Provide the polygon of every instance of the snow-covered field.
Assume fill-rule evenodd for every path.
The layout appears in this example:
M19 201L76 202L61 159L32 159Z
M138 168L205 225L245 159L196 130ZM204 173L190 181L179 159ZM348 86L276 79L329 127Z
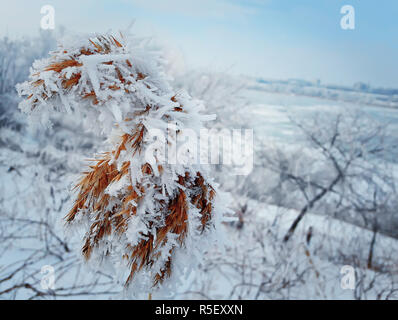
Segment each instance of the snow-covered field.
M323 98L283 93L268 92L260 90L249 90L243 94L249 97L252 104L242 111L241 115L246 117L253 126L255 134L260 138L274 139L286 143L297 143L296 127L295 129L289 118L300 119L304 119L316 113L329 114L336 114L345 110L351 110L360 108L361 111L365 112L378 121L385 124L389 124L391 132L390 136L392 140L398 138L398 110L391 108L368 105L359 103L355 104L343 101L336 101Z

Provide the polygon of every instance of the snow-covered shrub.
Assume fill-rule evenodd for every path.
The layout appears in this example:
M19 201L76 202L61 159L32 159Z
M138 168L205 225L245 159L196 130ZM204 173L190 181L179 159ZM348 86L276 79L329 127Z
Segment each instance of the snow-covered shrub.
M49 58L34 62L29 81L17 86L19 94L27 98L20 103L20 109L34 119L47 124L52 112L71 112L84 120L85 126L96 133L105 135L111 150L98 155L76 186L77 194L75 204L66 218L69 225L75 224L84 234L83 255L95 265L107 261L124 280L128 286L138 291L151 291L173 275L181 275L191 266L192 258L207 248L206 243L213 239L212 235L225 210L221 193L217 191L208 174L199 164L188 165L182 164L171 165L158 159L158 154L148 158L146 151L153 139L148 133L152 129L160 130L168 137L167 144L171 146L176 144L177 136L188 128L198 132L207 117L198 114L203 108L202 104L183 92L176 93L168 83L157 55L146 46L144 42L131 36L118 38L111 34L88 38L70 39L59 45ZM171 136L167 124L174 123L175 133ZM172 285L176 281L167 281Z
M7 37L0 39L0 80L1 78L0 87L0 94L14 92L17 83L25 80L29 73L29 68L34 60L43 56L45 52L48 52L56 44L51 32L42 31L39 36L31 39L28 38L20 40L12 40Z
M396 277L397 271L396 240L379 234L374 244L374 267L367 268L367 255L372 244L373 235L371 231L353 225L331 217L308 213L297 228L294 239L286 243L282 240L291 223L297 215L297 211L249 200L247 203L250 214L246 216L243 228L238 229L225 225L225 232L230 235L230 241L226 242L225 253L214 250L206 255L207 263L200 269L191 285L178 293L175 298L206 299L373 299L397 299L398 285ZM344 275L342 267L348 265L355 269L355 280L351 291L341 286Z
M16 39L11 39L7 37L0 38L0 128L5 126L20 130L24 122L24 120L13 105L17 103L15 88L16 84L26 80L29 74L29 68L34 60L43 56L55 45L55 41L51 33L42 31L39 36L34 38Z
M369 229L376 230L396 237L391 227L397 223L394 213L396 194L396 174L390 158L396 148L396 143L390 139L389 128L363 112L357 110L324 116L318 115L299 122L292 120L299 130L297 136L301 143L294 146L285 144L265 145L257 152L258 170L262 174L253 174L246 177L245 190L249 197L283 207L297 209L300 213L291 231L293 233L296 225L305 214L310 211L333 216ZM257 191L255 186L267 176L267 187ZM247 189L248 184L253 188Z
M90 155L101 140L83 131L78 120L71 115L60 114L52 116L53 130L29 130L26 125L26 116L18 112L17 106L20 100L15 89L15 83L26 80L29 75L29 68L34 60L48 54L49 50L55 48L56 44L52 32L42 31L38 37L19 39L0 39L0 85L2 89L0 96L0 239L1 244L0 257L0 299L31 299L69 297L92 297L100 295L104 298L108 298L115 284L109 277L102 272L88 277L86 273L82 273L82 262L77 257L76 242L63 236L63 223L59 218L70 206L70 196L67 191L70 181L68 176L79 173L84 159ZM55 267L55 288L45 290L41 285L42 269L45 265Z

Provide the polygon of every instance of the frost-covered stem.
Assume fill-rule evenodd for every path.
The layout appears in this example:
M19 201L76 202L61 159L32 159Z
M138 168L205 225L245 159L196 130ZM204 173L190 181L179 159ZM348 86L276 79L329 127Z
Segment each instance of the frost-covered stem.
M370 270L372 268L372 264L374 252L375 242L376 244L376 238L378 230L378 229L376 226L373 231L373 233L369 249L367 264L367 266Z

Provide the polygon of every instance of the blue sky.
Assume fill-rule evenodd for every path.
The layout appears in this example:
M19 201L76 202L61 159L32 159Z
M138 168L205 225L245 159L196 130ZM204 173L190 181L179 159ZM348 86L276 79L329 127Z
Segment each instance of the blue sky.
M138 34L147 35L154 35L182 53L186 65L195 67L275 79L300 78L311 80L320 79L324 83L347 84L362 81L377 86L398 87L398 2L390 0L299 0L196 0L115 0L111 1L99 0L71 0L67 1L55 0L15 0L1 6L0 21L0 33L15 37L37 33L41 17L40 10L42 5L49 4L54 6L56 27L63 26L73 31L98 32L125 28L132 19L136 19L135 29ZM342 30L340 26L340 8L347 3L355 8L355 30Z

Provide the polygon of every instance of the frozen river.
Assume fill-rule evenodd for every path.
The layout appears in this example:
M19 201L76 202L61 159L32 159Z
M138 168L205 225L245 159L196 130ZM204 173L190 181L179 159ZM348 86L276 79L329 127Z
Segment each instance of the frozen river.
M298 130L291 121L291 118L298 121L310 118L316 114L327 115L337 114L345 110L361 110L370 116L370 118L389 127L388 139L390 143L398 142L398 110L376 106L364 105L358 105L351 103L330 100L312 97L273 93L256 90L247 90L246 93L252 103L252 106L242 110L241 114L254 130L254 135L256 139L286 143L295 143L299 142L301 138ZM398 155L395 151L393 156L396 160Z

